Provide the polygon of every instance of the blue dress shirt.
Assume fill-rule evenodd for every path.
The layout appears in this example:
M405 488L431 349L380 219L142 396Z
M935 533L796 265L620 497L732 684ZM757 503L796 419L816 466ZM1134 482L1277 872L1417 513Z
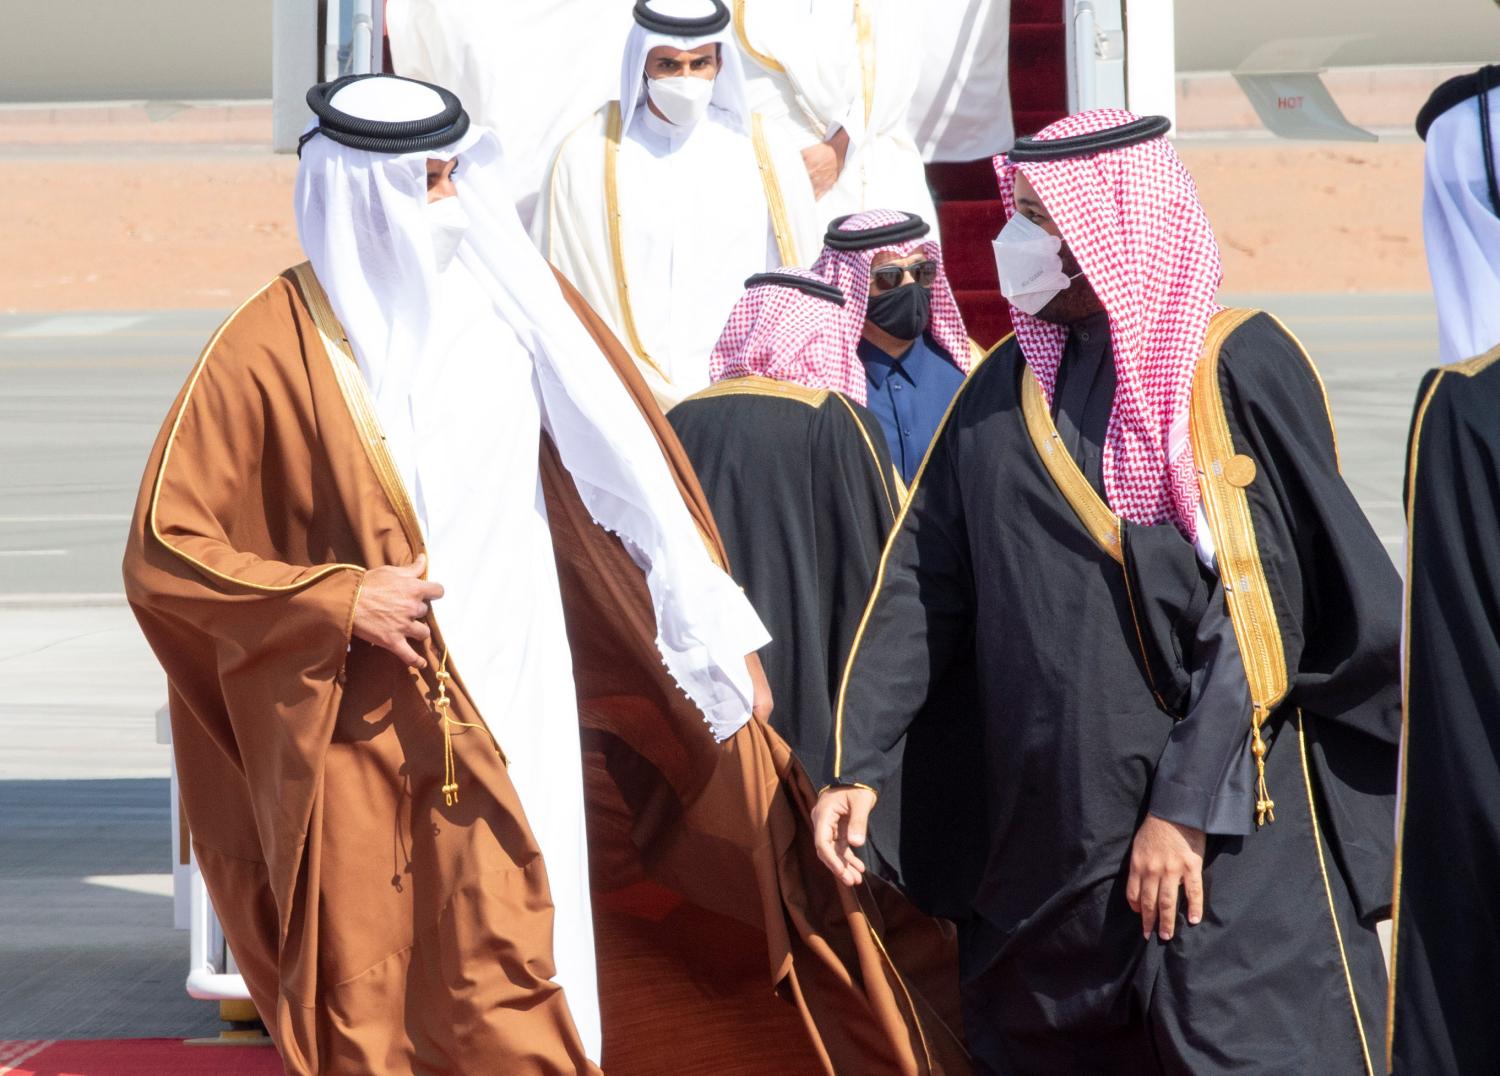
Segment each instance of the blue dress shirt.
M910 485L953 397L964 380L964 375L953 363L944 349L927 335L913 342L903 356L892 357L867 340L860 341L857 352L865 367L868 389L867 408L878 418L886 437L892 459L904 482Z

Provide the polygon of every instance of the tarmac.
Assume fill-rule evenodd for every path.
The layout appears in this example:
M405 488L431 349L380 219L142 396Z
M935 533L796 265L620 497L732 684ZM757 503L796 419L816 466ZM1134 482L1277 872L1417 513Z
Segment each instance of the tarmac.
M163 416L224 310L192 310L0 315L0 658L8 689L0 701L0 1025L0 1040L208 1035L219 1028L215 1006L185 996L188 936L171 928L169 749L156 743L156 711L165 700L165 683L121 595L119 564L142 466ZM1225 302L1269 308L1299 335L1324 375L1336 420L1345 475L1393 559L1400 563L1403 535L1400 491L1407 426L1419 376L1435 362L1436 323L1430 295L1402 294L1297 296L1237 295Z

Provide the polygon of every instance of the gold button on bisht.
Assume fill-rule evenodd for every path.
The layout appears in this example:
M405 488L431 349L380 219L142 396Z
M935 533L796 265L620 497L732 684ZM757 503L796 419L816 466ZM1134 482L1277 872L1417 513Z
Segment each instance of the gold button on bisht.
M1245 488L1254 481L1257 473L1257 467L1255 461L1249 456L1242 454L1235 454L1224 466L1224 478L1232 485L1238 488Z

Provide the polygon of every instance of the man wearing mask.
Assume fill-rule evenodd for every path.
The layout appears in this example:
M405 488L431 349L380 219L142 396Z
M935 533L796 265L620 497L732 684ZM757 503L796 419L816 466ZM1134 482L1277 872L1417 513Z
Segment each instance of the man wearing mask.
M546 257L576 286L627 346L663 409L708 385L708 357L747 275L811 258L818 233L812 186L798 151L769 131L748 106L741 57L733 40L729 11L720 0L638 0L623 55L620 96L567 138L558 152L533 231Z
M920 1036L913 996L888 966L859 907L793 865L811 858L804 809L813 794L765 723L770 701L754 653L768 637L723 565L722 548L690 467L631 363L575 291L558 281L523 233L500 175L500 145L445 89L393 76L368 74L313 87L297 180L297 229L309 261L280 275L238 309L211 340L165 421L143 479L124 562L127 596L170 681L174 747L193 849L239 968L290 1073L588 1073L703 1069L725 1054L756 1058L765 1071L913 1071ZM882 1033L854 1038L837 1025L848 1013L879 1014Z
M849 297L843 316L864 375L853 382L852 396L878 417L903 486L911 482L951 399L971 366L973 348L943 268L940 245L928 237L928 224L913 214L881 208L835 219L824 236L824 250L813 269Z
M1000 281L1016 308L1016 330L963 385L933 445L887 548L841 686L828 784L813 815L820 855L847 884L858 884L870 812L883 810L889 745L935 729L950 737L948 782L918 802L906 788L902 832L946 849L927 878L911 878L930 911L959 920L966 1041L982 1071L1000 1073L1375 1072L1384 1000L1384 962L1374 923L1389 912L1398 701L1399 583L1382 546L1341 476L1326 398L1310 359L1274 317L1218 307L1219 251L1190 177L1166 139L1167 120L1103 108L1058 121L995 162L1009 221L1000 238ZM933 690L969 677L978 701L969 709L935 706Z

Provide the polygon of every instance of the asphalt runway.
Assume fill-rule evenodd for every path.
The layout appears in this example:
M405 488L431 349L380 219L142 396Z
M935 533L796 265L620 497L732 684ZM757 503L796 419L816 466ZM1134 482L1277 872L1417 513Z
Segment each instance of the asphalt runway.
M8 688L0 703L0 1026L0 1039L208 1034L218 1026L214 1006L185 999L187 935L171 930L168 749L156 742L155 711L165 699L165 684L122 599L119 570L124 537L145 458L163 417L222 312L185 311L0 316L0 665ZM1437 362L1435 315L1429 295L1237 296L1225 300L1276 312L1300 337L1325 376L1336 420L1345 474L1392 557L1399 562L1402 544L1401 491L1404 445L1414 393L1422 373Z
M119 556L143 461L161 420L203 344L223 315L213 311L0 316L0 596L119 594ZM1354 490L1390 548L1399 546L1401 446L1418 377L1434 363L1435 327L1430 297L1419 295L1231 298L1238 305L1262 305L1280 315L1305 343L1327 380L1338 425L1345 468Z

